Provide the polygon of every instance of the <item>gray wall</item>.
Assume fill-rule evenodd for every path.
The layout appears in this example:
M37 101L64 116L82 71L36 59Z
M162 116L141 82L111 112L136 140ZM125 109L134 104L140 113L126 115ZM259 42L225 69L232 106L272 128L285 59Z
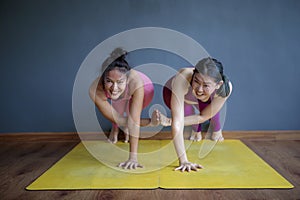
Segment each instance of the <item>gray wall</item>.
M152 26L169 28L183 33L191 37L201 44L211 56L216 57L224 63L226 73L234 84L234 91L227 104L227 117L224 130L300 130L299 115L300 90L298 78L300 74L300 68L297 63L300 56L300 1L296 0L223 0L203 1L195 0L187 1L171 0L167 1L155 0L109 0L105 1L81 0L34 0L20 1L2 0L0 4L0 102L0 132L71 131L75 131L72 113L72 90L76 74L81 64L90 51L101 42L113 35L132 28ZM135 65L151 62L156 62L166 64L178 69L184 66L184 62L175 60L171 56L167 59L156 52L150 51L130 56L130 61ZM157 93L152 103L157 102L160 97ZM99 120L105 124L105 120L99 115ZM109 128L108 124L103 126L105 130ZM147 53L154 55L147 57Z

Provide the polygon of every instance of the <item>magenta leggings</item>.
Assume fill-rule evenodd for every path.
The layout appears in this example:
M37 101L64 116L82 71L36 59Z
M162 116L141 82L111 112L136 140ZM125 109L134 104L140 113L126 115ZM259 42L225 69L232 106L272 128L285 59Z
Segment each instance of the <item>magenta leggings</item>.
M171 88L172 77L165 85L163 89L163 98L165 103L170 110L171 108L171 104L170 106L171 100L172 91L168 88ZM220 116L220 112L218 112L215 116L210 119L210 124L209 129L213 131L214 132L218 131L221 129ZM187 116L194 115L195 113L195 111L194 106L186 103L184 103L184 115ZM211 100L210 100L207 102L201 102L199 99L197 108L200 112L206 108L211 102ZM201 124L194 124L196 125L192 125L192 129L196 132L198 132L202 131L202 129ZM191 94L186 94L189 95L193 95Z

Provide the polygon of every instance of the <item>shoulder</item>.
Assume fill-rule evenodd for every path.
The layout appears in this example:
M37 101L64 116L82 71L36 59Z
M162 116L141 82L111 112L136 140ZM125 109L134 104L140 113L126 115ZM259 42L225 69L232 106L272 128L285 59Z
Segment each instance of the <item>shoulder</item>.
M188 81L189 83L192 77L194 68L181 68L176 75L177 80L184 81Z
M132 84L136 85L134 84L139 84L143 82L141 77L138 71L133 69L132 69L127 73L129 73L128 76L128 83Z
M172 82L172 89L173 91L177 91L178 94L176 95L180 94L184 95L185 94L188 92L188 88L190 87L190 83L192 78L193 72L193 68L183 68L179 70Z
M194 69L195 68L189 67L185 68L181 68L178 72L178 74L180 74L186 76L192 76Z
M140 75L140 72L136 70L132 69L127 73L129 73L128 76L128 85L130 94L134 93L137 89L141 89L144 88L144 84L143 80Z

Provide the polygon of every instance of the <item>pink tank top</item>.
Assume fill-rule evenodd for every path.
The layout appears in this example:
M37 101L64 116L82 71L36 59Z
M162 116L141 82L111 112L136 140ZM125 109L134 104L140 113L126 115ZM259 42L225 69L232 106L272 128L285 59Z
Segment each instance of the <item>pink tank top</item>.
M146 75L141 72L137 71L139 75L142 79L144 83L144 91L143 108L144 108L149 105L153 98L154 94L154 86L151 80ZM132 97L132 96L130 93L128 84L126 84L126 87L124 93L119 99L113 101L116 103L119 102L125 102L129 101ZM107 98L110 99L111 99L110 95L105 91L104 91Z

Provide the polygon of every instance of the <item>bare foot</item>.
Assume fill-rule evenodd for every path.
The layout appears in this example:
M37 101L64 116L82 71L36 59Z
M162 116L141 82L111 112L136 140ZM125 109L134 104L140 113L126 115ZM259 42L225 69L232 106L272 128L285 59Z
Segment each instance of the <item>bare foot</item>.
M123 131L125 135L125 138L124 142L127 143L129 142L129 134L128 127L125 127Z
M159 125L160 123L160 118L159 120L160 114L160 113L157 109L153 111L151 118L150 126L155 127Z
M171 126L172 122L172 119L171 119L167 117L163 114L160 112L159 113L160 124L163 126Z
M224 138L222 134L222 130L215 132L213 132L211 138L212 140L221 142L224 141Z
M192 141L198 142L202 140L202 136L201 131L199 132L192 131L190 138L191 142Z
M116 142L117 144L118 138L118 134L119 128L117 127L112 126L112 127L109 137L108 141L115 144Z

